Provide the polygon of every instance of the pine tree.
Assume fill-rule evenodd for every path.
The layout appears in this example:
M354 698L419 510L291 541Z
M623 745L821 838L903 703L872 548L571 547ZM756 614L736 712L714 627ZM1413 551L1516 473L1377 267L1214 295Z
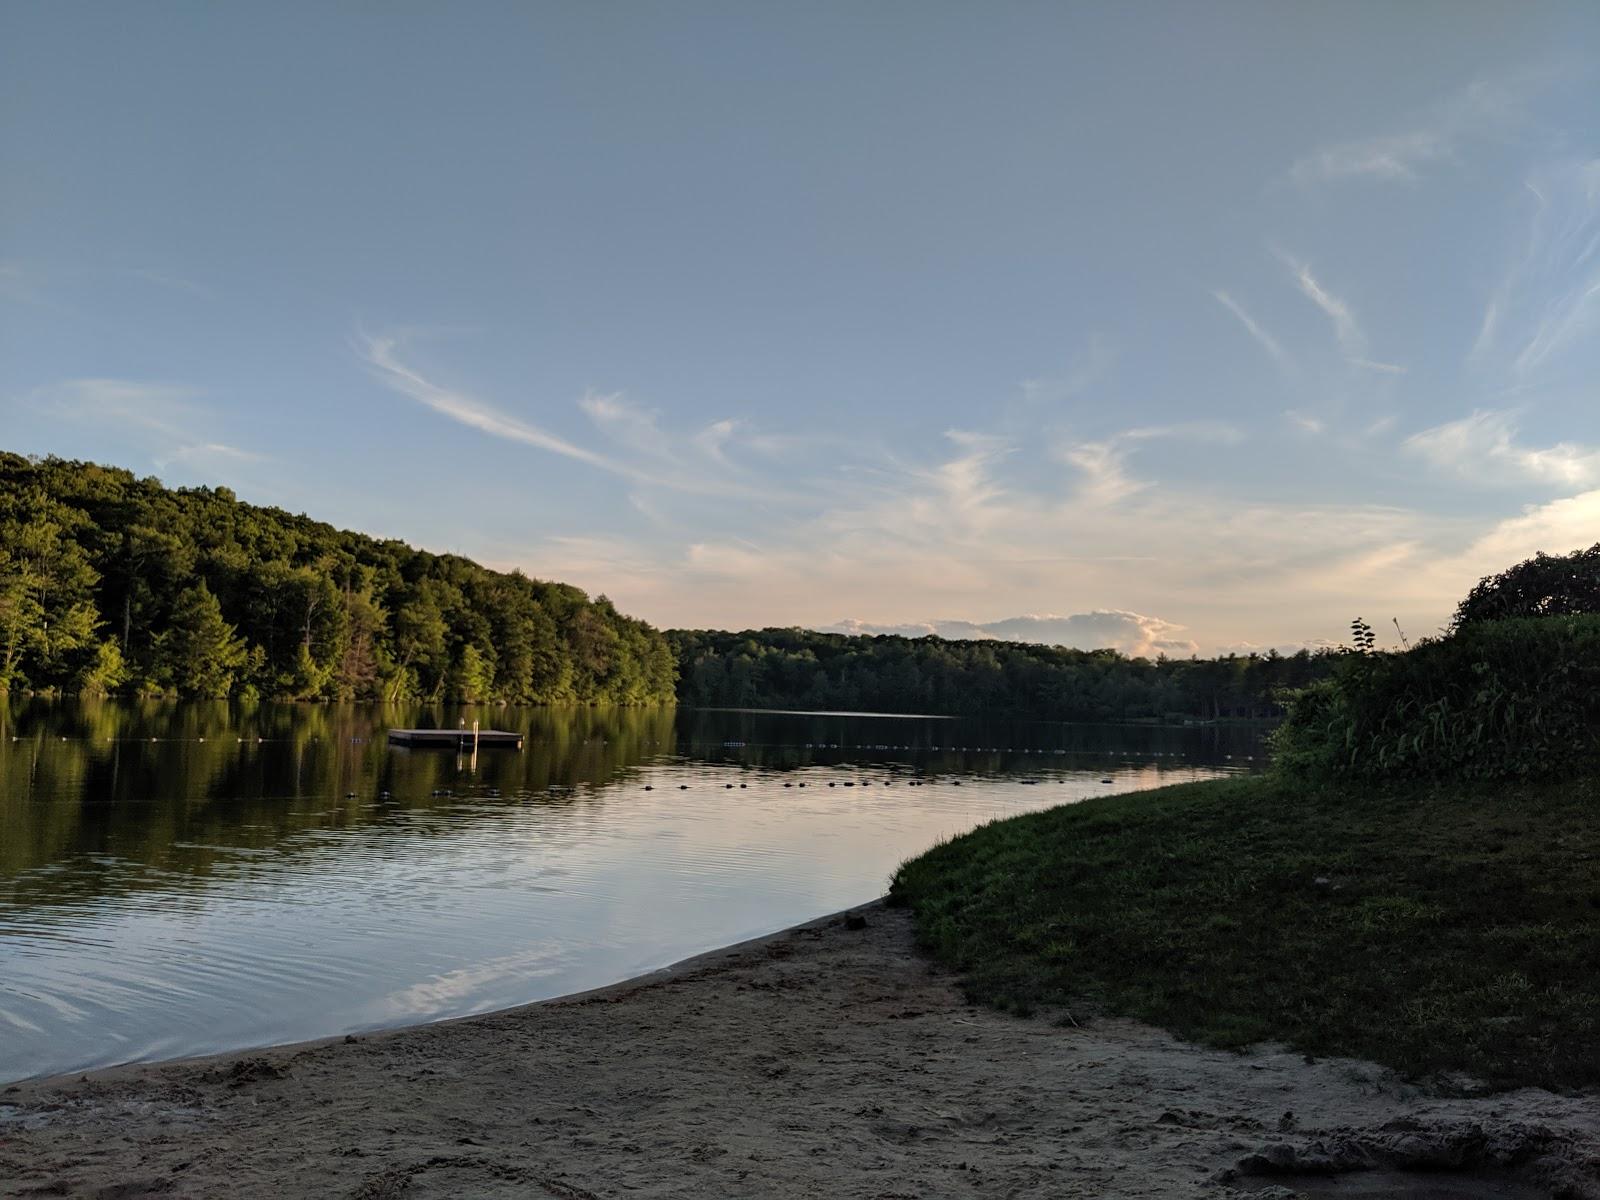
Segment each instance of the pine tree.
M201 582L181 592L176 599L170 626L157 639L156 654L160 678L185 696L226 697L232 687L235 673L248 660L245 643L223 617L220 605L205 583Z

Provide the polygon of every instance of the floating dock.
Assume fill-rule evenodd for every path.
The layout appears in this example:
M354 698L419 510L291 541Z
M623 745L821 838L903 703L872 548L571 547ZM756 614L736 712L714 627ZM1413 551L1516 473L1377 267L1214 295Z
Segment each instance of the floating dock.
M477 748L504 748L522 750L525 736L516 732L482 729L412 729L390 728L387 733L388 744L412 747L446 748L467 751Z

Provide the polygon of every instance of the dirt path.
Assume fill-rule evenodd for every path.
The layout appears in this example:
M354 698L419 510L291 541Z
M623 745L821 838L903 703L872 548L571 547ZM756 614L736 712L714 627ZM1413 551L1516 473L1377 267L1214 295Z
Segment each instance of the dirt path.
M1600 1099L1527 1091L1474 1100L1424 1098L1373 1066L1272 1052L1246 1056L1194 1049L1132 1022L1103 1021L1081 1030L967 1007L946 978L914 952L907 915L873 906L858 930L838 916L583 997L392 1033L0 1089L0 1196L463 1197L984 1197L1292 1195L1284 1184L1325 1195L1600 1196ZM1367 1170L1333 1177L1280 1172L1410 1164L1436 1168L1427 1176ZM1233 1177L1241 1161L1265 1174Z

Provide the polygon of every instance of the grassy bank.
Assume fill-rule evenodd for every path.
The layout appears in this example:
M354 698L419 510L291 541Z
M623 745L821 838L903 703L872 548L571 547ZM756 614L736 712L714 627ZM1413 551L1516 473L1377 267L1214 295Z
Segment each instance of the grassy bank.
M1227 1047L1275 1039L1310 1054L1366 1057L1420 1077L1459 1070L1495 1085L1600 1085L1600 783L1317 787L1273 778L1248 778L1174 787L1125 797L1111 797L989 824L903 865L893 882L892 899L913 906L920 935L935 956L959 970L972 999L1021 1012L1060 1006L1080 1022L1096 1012L1134 1016L1200 1042Z

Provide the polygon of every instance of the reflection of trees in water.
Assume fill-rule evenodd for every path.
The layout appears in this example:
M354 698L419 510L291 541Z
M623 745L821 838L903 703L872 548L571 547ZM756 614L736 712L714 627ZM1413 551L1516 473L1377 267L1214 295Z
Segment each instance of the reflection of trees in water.
M315 830L346 830L402 823L408 834L442 833L459 825L459 819L427 820L429 812L451 802L435 792L472 792L477 803L564 805L580 801L565 789L602 787L655 752L667 752L673 744L673 709L466 709L487 725L519 729L527 734L524 752L484 751L476 761L449 751L390 751L384 741L387 728L398 725L455 727L459 711L408 706L259 704L221 701L41 701L20 699L0 707L0 900L35 903L86 898L112 890L181 886L181 880L203 880L221 863L238 863L241 850L291 851L290 838ZM23 873L69 860L70 868L49 874Z
M693 757L778 769L868 762L903 763L931 772L1012 773L1048 765L1074 765L1089 756L1097 760L1177 757L1189 762L1218 764L1264 752L1261 728L1238 725L1167 726L1163 725L1070 723L1012 719L852 716L713 709L679 709L680 751Z
M362 851L383 853L385 828L413 836L450 836L466 828L451 791L482 806L564 808L594 804L593 791L624 779L658 755L781 771L803 766L897 764L934 774L999 775L1107 768L1125 762L1214 763L1259 751L1259 731L1232 727L1094 726L1025 721L905 719L698 710L598 708L533 709L161 701L41 701L16 698L0 709L0 903L52 903L144 889L170 889L205 880L260 850L267 865L277 856L321 853L336 864L337 848L306 833L370 830ZM525 733L524 751L484 750L476 763L450 750L390 750L383 739L389 726L450 727L473 720Z

